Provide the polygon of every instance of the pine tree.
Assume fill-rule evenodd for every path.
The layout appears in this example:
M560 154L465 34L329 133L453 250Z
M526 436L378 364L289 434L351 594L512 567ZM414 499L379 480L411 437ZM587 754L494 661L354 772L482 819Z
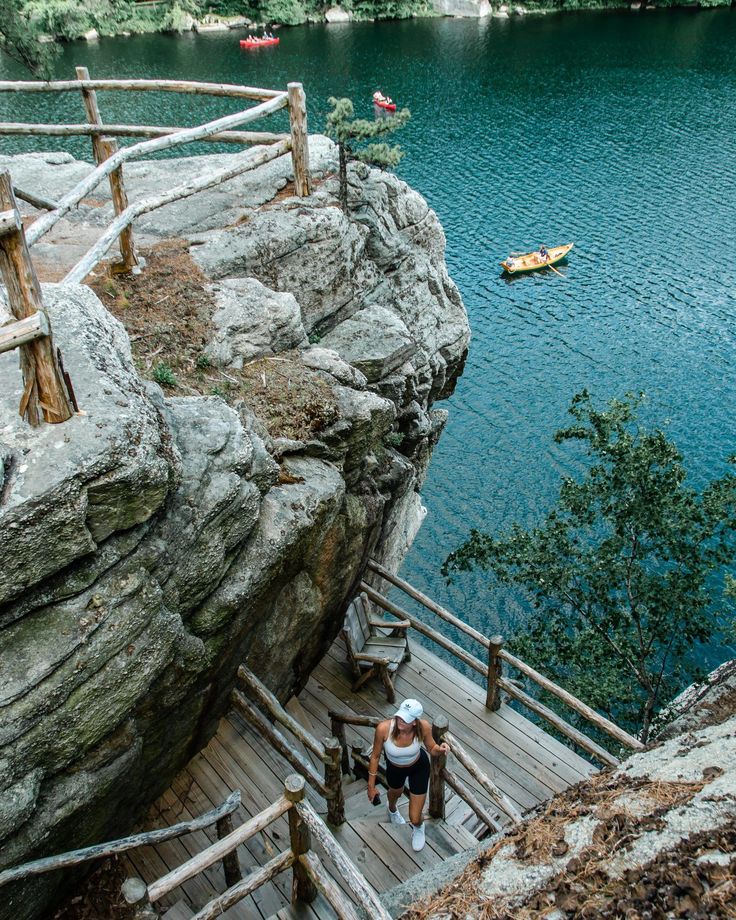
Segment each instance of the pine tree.
M354 118L354 107L351 99L331 97L328 101L332 109L327 118L327 134L338 144L339 154L339 163L340 203L344 213L348 212L347 189L347 164L349 160L358 160L383 169L393 169L404 155L399 146L389 146L386 142L370 143L361 149L356 149L355 145L390 133L404 126L411 117L410 111L405 108L395 114L374 121Z

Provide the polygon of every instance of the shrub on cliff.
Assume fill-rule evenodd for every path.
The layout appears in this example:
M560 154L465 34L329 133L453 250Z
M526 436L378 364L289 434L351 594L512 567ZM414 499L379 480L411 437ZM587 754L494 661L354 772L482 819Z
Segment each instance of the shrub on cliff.
M339 164L340 202L344 213L348 212L347 187L347 164L350 159L358 160L382 168L394 168L403 156L403 151L397 146L390 147L386 142L370 143L361 149L356 149L355 145L390 133L404 126L411 117L409 110L405 108L394 115L380 118L374 121L363 119L353 119L354 107L351 99L330 97L328 101L332 109L326 120L326 133L337 142L339 150Z
M480 567L491 571L498 583L517 585L529 594L535 609L524 633L513 639L513 650L599 710L647 739L652 721L664 697L679 691L697 674L696 645L712 641L721 625L714 603L716 575L736 557L736 476L730 472L698 491L686 482L687 474L677 447L658 429L647 431L638 425L636 413L643 397L612 400L604 410L595 409L586 390L574 397L570 409L575 424L556 433L555 442L583 442L590 465L580 480L564 478L557 505L539 526L526 530L517 524L498 537L476 531L445 561L444 573Z

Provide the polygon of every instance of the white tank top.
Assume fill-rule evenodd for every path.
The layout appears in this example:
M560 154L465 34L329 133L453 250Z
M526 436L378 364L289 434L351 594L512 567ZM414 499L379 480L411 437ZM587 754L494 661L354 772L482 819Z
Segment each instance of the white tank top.
M415 737L412 743L407 746L399 746L394 743L392 736L395 720L391 720L387 739L384 743L384 751L389 762L396 766L403 767L411 765L416 760L419 755L421 747L419 739Z

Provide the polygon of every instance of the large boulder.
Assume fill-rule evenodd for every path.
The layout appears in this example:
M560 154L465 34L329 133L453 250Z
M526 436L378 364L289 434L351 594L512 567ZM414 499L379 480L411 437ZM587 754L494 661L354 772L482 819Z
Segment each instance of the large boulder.
M243 363L264 355L271 355L306 344L307 339L297 301L292 293L278 293L269 289L254 278L234 278L221 281L212 286L217 302L217 308L212 319L215 330L206 352L214 364L224 367L242 368Z
M351 212L345 216L336 203L336 181L326 177L308 200L274 195L290 181L291 159L285 157L183 205L148 215L142 226L151 238L186 235L217 299L206 356L235 375L255 358L289 370L300 382L318 382L331 404L323 426L301 440L276 434L243 395L231 407L217 396L171 396L138 376L125 330L85 286L44 285L43 297L82 411L65 424L30 429L16 413L23 388L15 352L0 356L0 649L4 679L0 687L0 867L123 835L211 735L227 706L239 663L246 661L283 701L300 688L335 636L370 555L397 563L411 541L424 513L418 491L446 416L432 402L449 392L461 369L469 337L464 308L444 266L444 235L427 203L397 179L360 166L350 169ZM17 183L55 198L91 168L60 154L2 159ZM3 890L1 920L39 918L67 878L51 875ZM42 240L33 251L61 261L112 213L104 188L97 202L68 215L62 250ZM131 165L125 179L135 197L165 184L171 162ZM316 174L334 171L337 155L329 140L312 138L309 143ZM227 162L227 155L176 161L181 179Z

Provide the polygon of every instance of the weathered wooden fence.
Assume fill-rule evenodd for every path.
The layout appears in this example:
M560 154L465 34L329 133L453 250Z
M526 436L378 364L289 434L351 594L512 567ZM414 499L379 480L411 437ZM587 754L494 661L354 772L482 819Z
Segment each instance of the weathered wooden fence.
M240 665L237 676L239 686L247 692L257 705L253 705L237 688L231 693L231 702L236 709L287 762L326 800L329 823L337 826L345 822L344 794L342 786L341 747L337 738L331 737L320 741L313 737L289 712L284 709L275 696L247 667ZM314 767L268 718L278 723L286 729L325 766L323 778ZM258 707L266 712L269 718L265 717Z
M133 240L133 221L141 215L232 179L291 151L296 194L303 198L311 193L305 95L301 83L290 83L285 91L236 85L167 80L92 80L86 67L77 67L77 80L57 81L0 81L0 93L80 93L87 121L79 124L0 123L0 134L69 137L83 135L90 136L96 168L58 201L52 202L20 189L17 196L46 211L24 232L9 177L3 180L0 200L0 268L8 293L9 307L17 322L0 328L0 352L19 347L24 388L19 413L31 424L66 421L77 408L69 376L64 373L41 297L41 292L28 251L105 178L109 180L115 218L95 244L65 277L65 282L81 282L118 239L122 257L115 270L140 271L140 261ZM253 100L257 105L191 128L142 125L104 125L96 92L100 91L169 92ZM199 141L215 141L259 146L259 150L236 156L228 167L212 170L160 194L129 204L122 168L127 161ZM288 107L290 133L231 131L268 116ZM145 137L150 138L120 149L115 137Z
M240 804L240 791L236 789L221 806L194 820L25 864L0 873L0 885L73 866L143 846L154 845L217 823L218 840L149 885L139 878L128 878L122 888L123 899L130 909L131 920L154 920L161 915L156 904L167 895L217 862L222 862L227 886L225 891L210 901L195 914L193 920L214 920L284 870L293 869L292 902L312 902L320 892L340 920L359 920L353 904L330 876L312 845L313 837L342 878L347 881L354 899L368 916L377 920L390 920L390 916L371 887L305 797L305 779L298 775L291 775L285 780L283 796L238 827L233 827L232 814ZM284 815L289 821L289 847L246 876L242 877L236 849Z
M54 423L64 422L71 417L76 406L70 378L63 370L60 353L55 347L49 320L43 306L41 290L29 253L22 222L8 171L0 171L0 272L5 286L8 306L15 321L0 327L0 353L19 348L23 389L18 413L33 427L44 421Z
M642 750L644 745L637 739L524 662L503 648L503 637L495 636L488 638L405 581L370 559L368 569L417 601L444 621L450 624L480 644L486 651L486 660L482 661L441 633L394 603L366 582L361 582L361 589L372 602L385 611L402 620L408 620L413 628L449 652L485 679L487 691L486 706L494 711L500 708L502 691L551 724L561 733L605 764L615 766L619 760L548 707L521 689L518 682L503 677L502 666L504 662L555 696L591 723L622 745L632 750Z

